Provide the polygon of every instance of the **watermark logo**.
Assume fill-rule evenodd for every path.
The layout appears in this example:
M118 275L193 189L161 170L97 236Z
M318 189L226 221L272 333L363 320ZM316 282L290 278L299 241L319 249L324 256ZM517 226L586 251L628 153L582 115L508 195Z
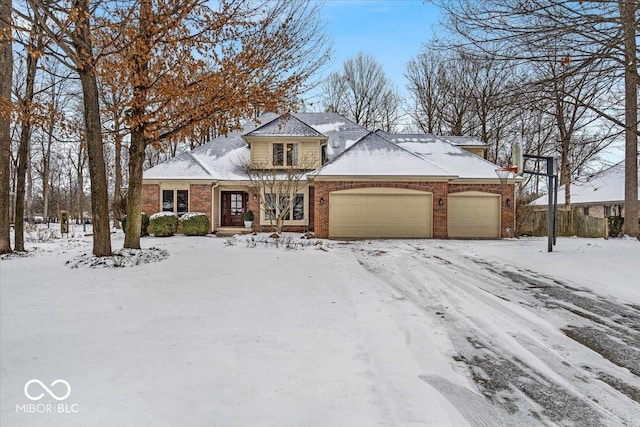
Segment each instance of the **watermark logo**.
M70 384L66 381L62 379L58 379L49 385L53 387L59 384L64 384L66 387L66 394L59 396L50 389L41 381L37 379L31 379L25 384L24 389L24 393L27 398L33 401L39 400L43 398L45 394L41 393L36 396L32 396L29 392L29 386L32 384L37 384L47 393L55 400L60 401L67 399L71 393L71 389Z
M16 404L16 412L28 414L74 414L79 412L79 404L67 402L60 403L67 400L71 394L71 386L66 380L58 379L47 385L38 379L31 379L24 384L24 394L30 401L39 403L30 403ZM49 399L53 399L59 403L51 403ZM46 400L42 402L38 402L42 399Z

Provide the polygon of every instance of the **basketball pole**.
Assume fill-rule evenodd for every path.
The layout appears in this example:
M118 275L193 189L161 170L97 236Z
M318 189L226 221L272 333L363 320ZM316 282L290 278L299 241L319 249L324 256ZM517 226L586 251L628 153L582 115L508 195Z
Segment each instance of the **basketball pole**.
M558 177L554 172L554 161L553 157L547 156L542 156L527 154L523 154L523 158L528 158L540 160L546 160L547 166L546 174L534 171L523 170L524 173L542 176L546 176L548 180L548 248L548 252L553 252L553 247L556 243L557 211L557 205Z

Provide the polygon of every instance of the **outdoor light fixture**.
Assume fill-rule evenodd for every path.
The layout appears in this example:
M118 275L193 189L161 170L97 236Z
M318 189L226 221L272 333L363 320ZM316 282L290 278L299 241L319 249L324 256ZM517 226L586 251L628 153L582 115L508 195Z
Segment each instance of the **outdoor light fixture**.
M509 199L506 199L506 203L505 201L507 207L510 207L511 205L511 199L507 198Z
M253 194L252 199L254 201L258 200L257 199L257 195L255 194Z
M319 200L319 201L321 205L324 204L324 199L322 196Z
M444 201L441 197L438 201L438 205L441 206L443 206L444 202Z

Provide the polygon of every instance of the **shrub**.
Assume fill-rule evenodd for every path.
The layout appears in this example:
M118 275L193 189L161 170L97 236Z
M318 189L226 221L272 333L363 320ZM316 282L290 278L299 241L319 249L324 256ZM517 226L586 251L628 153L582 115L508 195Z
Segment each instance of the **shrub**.
M251 211L253 210L249 210L245 212L244 217L244 221L253 221L254 219L254 213Z
M205 235L209 233L210 226L210 222L208 217L206 214L197 212L190 212L185 214L180 218L182 230L183 235L191 236L196 235L201 236Z
M159 212L150 216L150 230L153 235L157 237L166 237L174 235L176 233L178 225L178 219L177 215L172 212Z
M143 211L141 214L141 227L140 236L147 236L148 234L149 218ZM124 231L126 226L126 215L120 220L122 230Z
M608 216L609 234L610 237L621 237L624 223L624 217L618 216ZM639 228L640 226L640 217L638 220Z

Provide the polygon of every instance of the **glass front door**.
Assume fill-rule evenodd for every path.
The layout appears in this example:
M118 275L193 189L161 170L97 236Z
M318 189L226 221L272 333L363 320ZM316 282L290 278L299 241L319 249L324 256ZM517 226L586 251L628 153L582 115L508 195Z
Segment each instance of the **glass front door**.
M243 217L246 207L247 196L245 192L241 192L221 191L221 205L222 213L221 226L244 227Z

